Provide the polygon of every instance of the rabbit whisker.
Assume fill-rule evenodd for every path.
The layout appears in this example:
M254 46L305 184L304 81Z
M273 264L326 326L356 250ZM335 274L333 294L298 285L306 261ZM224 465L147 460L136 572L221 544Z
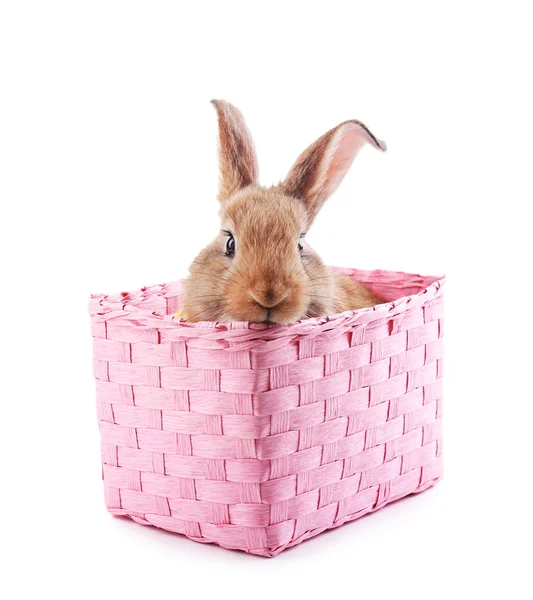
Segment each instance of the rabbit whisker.
M304 269L306 273L308 276L318 270L318 269L325 268L324 264L320 262L312 268L308 270L304 267Z
M210 294L208 295L188 296L187 299L190 300L194 300L208 298L219 298L223 297L219 294Z
M201 262L197 260L195 260L192 262L202 268L205 272L218 273L219 273L219 270L210 269L206 269L206 265L210 264L206 261ZM220 263L223 267L225 272L228 269L221 263Z
M291 276L296 268L297 267L301 265L301 261L296 261L294 264L292 269L290 273L289 272L289 277ZM302 268L297 274L296 276L300 275L303 271L304 269Z
M196 271L190 270L191 275L192 274L198 274L212 279L220 283L220 282L224 282L226 281L223 277L219 276L217 277L209 274L204 271Z
M244 279L244 275L242 273L236 266L233 262L229 268L229 269L227 265L223 264L214 254L211 254L210 257L225 270L227 270L231 271L233 269L237 272L242 279Z
M240 276L240 277L244 279L244 277L240 270L238 269L234 263L232 263L229 269L231 272L231 269L235 269ZM227 266L225 265L219 260L214 256L211 257L220 265L225 269L227 269Z
M198 274L217 279L226 283L230 281L240 286L241 288L246 290L246 288L231 276L225 279L221 274L219 278L215 278L212 274L217 272L216 271L203 269L199 271L197 270L194 271L190 269L190 273ZM225 270L229 271L230 275L235 275L232 271L233 265L229 269L214 257L217 263L221 265ZM192 263L202 266L206 264L206 261L202 262L195 260ZM244 279L244 277L241 272L237 270L240 276Z
M339 298L330 296L322 295L310 294L312 295L306 295L307 298L317 298L330 300L334 301L338 301L338 299Z
M325 283L315 283L315 279L311 279L311 283L308 284L308 287L312 287L310 288L317 287L322 288L327 285L329 284ZM323 280L324 279L320 280L323 281Z
M215 302L216 303L212 304L205 309L194 314L188 317L187 320L191 321L201 315L213 310L217 308L220 304Z
M308 271L306 268L306 265L302 265L302 269L298 272L297 276L301 275L301 274L305 273L308 275L314 271L318 268L322 266L323 266L321 262L319 262L319 264L315 266L316 267Z

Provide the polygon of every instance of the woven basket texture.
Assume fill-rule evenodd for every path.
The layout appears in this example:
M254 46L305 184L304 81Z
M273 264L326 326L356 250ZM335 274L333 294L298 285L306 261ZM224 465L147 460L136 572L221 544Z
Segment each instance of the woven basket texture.
M180 281L113 295L93 295L90 301L98 416L100 426L105 500L109 512L185 535L192 539L270 557L321 532L357 518L409 494L425 490L441 478L441 440L443 327L442 278L396 272L338 269L351 275L388 301L383 305L324 318L309 319L287 326L241 323L187 323L172 316L180 307L183 286Z

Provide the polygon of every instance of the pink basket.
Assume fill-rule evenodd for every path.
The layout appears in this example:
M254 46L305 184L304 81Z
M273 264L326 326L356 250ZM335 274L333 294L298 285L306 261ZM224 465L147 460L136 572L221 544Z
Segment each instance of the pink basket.
M244 323L187 323L171 316L180 308L181 282L159 285L128 293L90 297L98 414L101 434L105 500L109 512L185 535L194 540L270 557L312 536L380 508L390 502L433 485L441 478L442 286L445 279L396 272L343 269L387 300L387 304L324 318L308 319L286 327Z

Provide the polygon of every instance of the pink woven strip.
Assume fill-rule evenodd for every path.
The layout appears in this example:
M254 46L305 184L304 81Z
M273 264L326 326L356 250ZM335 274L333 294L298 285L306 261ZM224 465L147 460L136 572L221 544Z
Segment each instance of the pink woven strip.
M181 306L181 282L148 287L129 293L92 296L90 304L98 414L101 434L104 487L108 511L185 535L196 541L209 542L269 557L316 534L378 509L395 500L433 485L442 476L442 433L443 278L389 272L338 269L360 281L389 301L376 307L301 322L282 327L243 323L187 323L170 316Z

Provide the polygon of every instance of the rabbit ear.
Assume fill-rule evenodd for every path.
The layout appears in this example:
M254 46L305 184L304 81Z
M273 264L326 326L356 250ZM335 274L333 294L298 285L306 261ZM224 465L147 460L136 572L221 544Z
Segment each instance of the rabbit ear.
M303 200L306 205L312 221L325 201L332 195L346 174L359 150L367 143L382 151L386 150L386 144L379 140L360 122L354 120L344 122L326 133L301 154L291 169L285 180L280 184L285 193Z
M219 158L220 176L218 200L223 203L236 191L257 182L258 176L257 159L253 142L243 117L239 110L227 101L221 100L211 100L217 112L219 131Z

